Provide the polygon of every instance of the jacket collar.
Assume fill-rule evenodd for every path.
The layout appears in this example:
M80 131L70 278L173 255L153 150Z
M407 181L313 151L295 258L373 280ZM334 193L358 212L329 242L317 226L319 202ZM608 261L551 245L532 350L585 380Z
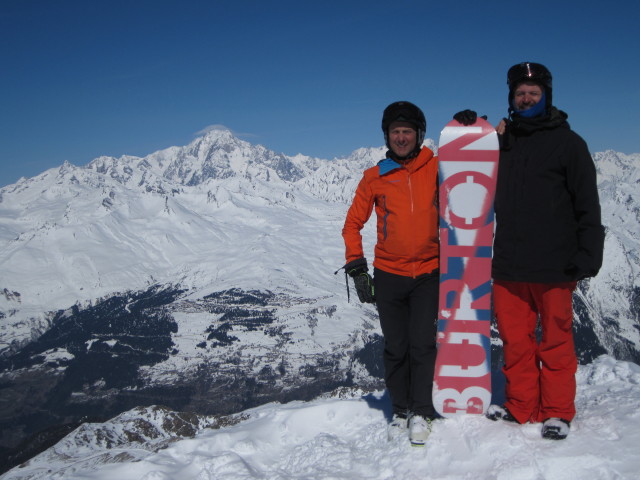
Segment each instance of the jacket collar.
M568 126L567 120L568 116L566 113L554 107L550 107L549 113L543 116L528 118L517 115L513 115L510 122L512 129L517 132L527 134L540 130L551 129L556 128L563 125Z
M388 174L393 171L403 168L407 169L411 173L417 170L429 162L434 156L433 152L428 147L422 147L418 155L414 158L404 163L400 163L390 158L387 158L378 162L379 174L381 176Z

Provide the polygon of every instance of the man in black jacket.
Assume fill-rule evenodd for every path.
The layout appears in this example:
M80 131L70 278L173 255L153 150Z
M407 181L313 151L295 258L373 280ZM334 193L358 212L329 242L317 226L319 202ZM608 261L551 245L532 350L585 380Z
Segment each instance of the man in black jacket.
M498 126L501 144L495 205L496 225L492 271L494 282L494 308L499 332L504 346L506 386L506 403L502 406L491 405L488 418L519 422L543 422L542 433L544 438L563 439L568 435L570 423L575 415L576 372L577 364L572 332L572 295L577 281L597 275L601 265L604 241L594 163L583 139L570 129L566 114L552 105L552 75L542 64L524 62L513 66L508 72L509 98L509 117ZM542 339L537 340L536 331L539 322Z

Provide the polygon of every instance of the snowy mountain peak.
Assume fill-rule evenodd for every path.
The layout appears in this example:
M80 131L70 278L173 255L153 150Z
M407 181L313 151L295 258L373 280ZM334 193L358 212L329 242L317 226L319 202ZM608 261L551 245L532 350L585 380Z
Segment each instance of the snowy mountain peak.
M607 182L617 183L622 182L637 186L640 181L640 164L635 160L639 154L630 155L610 150L606 150L608 151L595 153L593 157L598 170L598 180L600 184Z
M153 153L142 158L125 156L119 158L107 157L100 157L92 161L87 167L99 173L104 174L121 183L137 184L144 189L149 182L156 184L160 181L173 185L196 186L213 179L222 180L234 177L261 178L267 181L277 179L288 181L295 181L303 177L309 171L304 165L308 157L294 158L271 151L260 145L253 145L237 137L228 129L221 127L210 128L188 145L181 147L171 147ZM171 190L171 185L165 185L163 190Z
M223 127L218 127L209 129L202 135L193 140L187 147L188 151L195 149L196 157L199 150L206 151L212 148L221 148L230 151L234 148L244 148L249 147L248 142L243 141L234 135L230 130Z
M229 134L233 136L232 130L223 125L216 124L205 128L198 133L199 137L215 136L220 135L224 135Z

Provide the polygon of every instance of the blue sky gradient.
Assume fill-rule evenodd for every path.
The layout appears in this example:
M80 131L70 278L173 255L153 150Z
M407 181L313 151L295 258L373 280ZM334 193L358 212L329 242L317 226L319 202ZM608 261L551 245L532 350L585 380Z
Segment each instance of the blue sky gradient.
M413 0L378 1L180 0L83 0L3 0L0 4L0 187L67 162L83 166L98 156L145 155L173 145L186 145L210 125L224 125L243 139L289 155L300 153L327 159L345 156L357 148L383 145L379 119L386 104L399 99L411 100L424 110L428 123L427 137L437 139L442 128L457 110L472 108L496 124L507 112L506 70L513 64L526 60L544 63L554 75L554 104L569 114L569 123L587 142L592 152L611 149L627 153L640 152L640 66L638 61L640 1L556 1L518 2L500 0L437 2Z

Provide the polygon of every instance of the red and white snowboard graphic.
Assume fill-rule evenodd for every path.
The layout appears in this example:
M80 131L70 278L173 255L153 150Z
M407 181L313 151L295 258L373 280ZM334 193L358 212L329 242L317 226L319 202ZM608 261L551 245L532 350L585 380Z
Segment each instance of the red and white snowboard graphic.
M433 394L434 405L439 414L446 417L461 414L484 414L491 402L490 324L491 320L491 265L494 217L493 204L497 174L499 150L496 130L484 119L479 118L473 125L464 126L453 119L441 132L438 154L439 163L440 253L440 286L437 343L438 347Z

